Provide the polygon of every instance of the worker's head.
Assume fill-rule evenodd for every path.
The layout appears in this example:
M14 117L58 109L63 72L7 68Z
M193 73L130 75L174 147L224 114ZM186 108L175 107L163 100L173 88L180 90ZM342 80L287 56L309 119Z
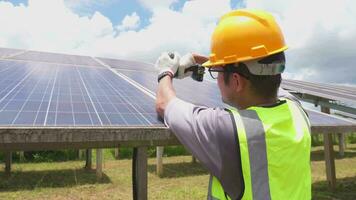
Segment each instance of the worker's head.
M239 102L248 101L253 102L254 98L260 100L276 98L277 93L281 80L281 73L283 72L285 64L285 57L283 51L287 49L280 29L272 15L263 11L251 10L237 10L225 14L220 20L213 34L211 44L211 53L207 62L203 64L211 72L217 72L217 77L219 86L224 102L238 106Z

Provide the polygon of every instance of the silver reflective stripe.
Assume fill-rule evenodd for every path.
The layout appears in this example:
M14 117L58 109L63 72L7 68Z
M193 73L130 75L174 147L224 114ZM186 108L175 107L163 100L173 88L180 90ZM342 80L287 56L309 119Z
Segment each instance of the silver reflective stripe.
M213 200L212 193L212 181L213 183L212 178L213 180L212 175L210 175L209 182L208 191L208 195L207 200Z
M269 185L268 168L267 154L265 133L263 125L256 112L252 110L244 110L238 112L242 117L243 122L245 129L247 139L249 155L251 176L252 194L254 200L270 200L271 198Z

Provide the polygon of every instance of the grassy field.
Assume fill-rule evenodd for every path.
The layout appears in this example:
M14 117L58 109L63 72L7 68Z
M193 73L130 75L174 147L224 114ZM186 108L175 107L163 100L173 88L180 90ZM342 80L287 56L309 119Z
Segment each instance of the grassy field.
M113 160L112 151L106 150L104 155L105 159L103 166L104 170L104 176L102 180L98 181L96 179L95 170L87 171L83 169L84 161L51 162L49 163L42 162L38 163L15 163L13 166L13 173L8 177L4 175L3 166L0 171L0 199L44 199L48 200L87 199L121 199L125 200L132 199L131 180L131 160L127 159L121 160ZM162 178L157 177L155 173L155 159L150 157L148 168L148 199L206 199L206 195L208 182L208 173L201 167L199 163L191 163L191 156L164 157L164 173ZM337 186L336 191L332 192L328 191L325 175L325 168L322 147L313 147L312 158L313 199L323 200L330 199L348 199L352 200L356 199L356 144L350 144L346 150L344 158L342 158L336 154ZM339 149L335 146L335 150Z

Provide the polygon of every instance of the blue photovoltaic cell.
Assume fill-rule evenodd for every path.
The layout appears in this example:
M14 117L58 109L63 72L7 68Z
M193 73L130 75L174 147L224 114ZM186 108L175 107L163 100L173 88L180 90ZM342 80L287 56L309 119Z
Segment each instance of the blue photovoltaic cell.
M38 63L34 62L4 61L0 61L0 126L109 126L164 126L158 119L154 106L154 100L143 93L122 79L106 68L86 67Z

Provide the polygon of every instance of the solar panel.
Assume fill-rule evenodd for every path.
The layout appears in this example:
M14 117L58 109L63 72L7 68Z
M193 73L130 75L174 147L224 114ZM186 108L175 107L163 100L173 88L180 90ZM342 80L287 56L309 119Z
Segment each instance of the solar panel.
M221 96L216 83L206 79L202 82L198 82L188 78L180 80L175 78L173 81L174 87L176 91L178 97L189 102L200 105L211 106L224 106L221 100ZM128 70L115 69L126 76L142 85L148 89L153 92L157 90L157 73L148 73L144 71L132 70L128 71Z
M11 59L21 60L28 61L33 61L51 63L65 64L84 65L90 66L103 67L93 59L91 57L87 56L70 55L54 53L47 53L35 51L26 51L25 53L21 54L11 57Z
M184 100L200 105L204 105L212 107L216 106L227 107L222 102L220 93L216 82L206 79L202 82L197 82L190 79L185 79L181 80L175 79L174 78L173 83L178 97ZM311 110L307 110L312 126L314 127L316 131L321 131L325 132L325 130L330 131L336 130L334 131L340 130L339 127L345 128L349 130L356 130L356 124L347 120L337 117L318 112ZM152 91L155 91L157 87L156 74L152 73L148 73L143 71L131 71L116 69L121 73L137 82ZM328 127L328 129L316 129L321 127Z
M6 58L12 55L19 53L24 52L23 50L13 49L4 48L0 48L0 58Z
M144 71L155 72L154 66L152 64L141 62L125 60L114 59L104 58L97 58L100 60L105 63L111 67L115 69L122 69L135 70Z
M0 126L7 126L128 126L164 126L157 118L154 103L154 99L143 93L128 82L90 57L84 56L76 56L30 51L10 58L18 60L0 60ZM207 79L202 82L197 82L190 79L179 80L175 79L174 84L178 96L182 99L196 104L210 106L226 106L222 103L219 90L216 83ZM113 68L123 76L145 87L153 97L157 87L156 75L152 64L121 60L100 58L98 59ZM310 112L312 126L342 125L342 120L311 111ZM0 49L4 54L21 53L21 50L8 50ZM32 62L20 61L20 60L27 60Z
M307 110L307 112L311 121L311 125L314 126L348 126L352 125L356 126L356 124L353 122L342 118L327 114L311 110Z
M286 89L302 93L313 95L319 97L323 97L328 99L337 100L342 102L346 102L355 104L356 102L356 87L337 86L329 84L315 83L308 82L304 81L290 80L283 80L282 84L281 86Z
M0 61L0 126L108 126L164 126L157 118L153 99L145 95L130 84L113 73L110 70L103 67L87 67L79 66L17 61Z

